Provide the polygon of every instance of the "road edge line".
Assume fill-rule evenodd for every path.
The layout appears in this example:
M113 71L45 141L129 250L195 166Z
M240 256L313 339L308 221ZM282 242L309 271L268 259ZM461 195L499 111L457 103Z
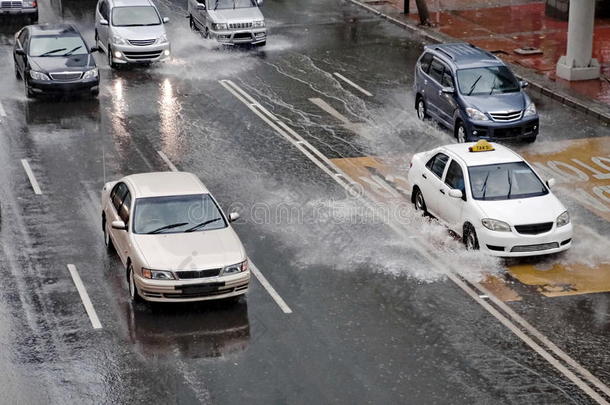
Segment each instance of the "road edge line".
M41 195L42 191L36 178L31 168L27 159L21 159L21 162L24 169L29 180L33 190L36 195Z
M69 271L73 281L79 294L88 316L94 329L101 329L102 327L101 323L91 301L89 296L77 270L75 264L66 264Z
M289 307L283 299L260 271L254 263L250 260L250 269L252 273L260 283L267 291L272 298L280 308L285 314L289 314L293 313L292 309Z

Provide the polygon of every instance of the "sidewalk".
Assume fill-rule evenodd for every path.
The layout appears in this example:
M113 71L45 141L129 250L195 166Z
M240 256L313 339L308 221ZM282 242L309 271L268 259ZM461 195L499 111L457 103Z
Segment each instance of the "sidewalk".
M419 31L432 42L463 41L468 42L493 52L504 60L513 64L516 73L532 83L533 87L581 110L586 111L610 123L610 19L596 19L593 53L602 66L602 78L598 80L570 82L557 78L555 74L556 61L565 53L568 23L545 16L544 10L545 6L544 2L528 0L428 0L431 21L436 25L432 28L417 27L419 20L415 1L411 0L410 6L411 14L407 16L403 14L403 0L352 0L410 29ZM534 55L518 55L514 49L529 47L541 49L542 53Z

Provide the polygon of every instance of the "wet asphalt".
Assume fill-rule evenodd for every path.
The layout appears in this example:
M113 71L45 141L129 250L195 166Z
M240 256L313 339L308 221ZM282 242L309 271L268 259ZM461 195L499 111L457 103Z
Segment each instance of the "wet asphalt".
M0 399L3 403L121 403L214 404L411 403L415 404L494 403L591 403L591 399L549 365L455 285L433 271L424 257L380 223L329 220L334 214L354 208L341 187L225 89L218 80L232 80L329 158L413 153L453 141L447 131L415 121L410 90L413 66L423 44L394 26L347 3L333 0L290 1L267 0L263 9L269 28L268 45L260 49L223 49L189 31L184 1L169 0L158 3L162 14L171 18L168 30L175 58L167 64L109 71L103 54L97 55L102 84L99 99L27 101L12 69L12 35L19 27L2 20L0 39L0 101L8 115L0 119L0 202L1 206L0 251ZM244 219L235 225L250 257L294 312L285 315L258 281L253 279L249 294L236 305L221 302L171 305L130 304L121 260L104 249L100 221L100 194L103 183L135 172L168 170L156 151L163 151L179 169L196 173L226 209L238 209ZM607 366L608 294L546 299L523 287L524 300L510 305L604 382L610 382ZM610 135L609 129L544 97L536 96L544 129L538 142ZM50 1L41 3L41 22L75 22L92 44L94 1ZM66 266L76 265L104 328L93 330ZM312 103L310 98L322 98L358 128L350 129ZM43 191L35 196L19 160L27 158ZM337 80L332 74L338 71L374 94L368 98ZM603 235L609 227L584 211L577 213ZM285 209L298 211L287 220Z

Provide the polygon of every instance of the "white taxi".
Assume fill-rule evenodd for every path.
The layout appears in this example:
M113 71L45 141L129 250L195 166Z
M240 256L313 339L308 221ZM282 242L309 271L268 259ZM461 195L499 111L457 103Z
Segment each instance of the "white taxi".
M482 140L478 142L446 145L427 152L418 153L413 156L408 176L412 191L412 201L417 209L433 216L459 235L468 249L479 249L495 256L512 257L542 255L564 251L571 246L573 230L568 211L550 190L554 182L553 178L544 183L529 164L520 156L508 148Z
M102 209L101 218L105 244L109 248L114 247L125 267L130 297L135 301L143 299L149 301L184 302L237 297L247 293L250 277L246 252L230 223L239 217L236 212L226 216L210 193L194 174L182 172L157 172L131 175L104 185L101 199Z

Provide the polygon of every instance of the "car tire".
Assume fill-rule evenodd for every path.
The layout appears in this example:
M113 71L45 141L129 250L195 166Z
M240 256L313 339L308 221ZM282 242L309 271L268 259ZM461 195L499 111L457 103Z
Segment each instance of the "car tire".
M115 69L117 68L117 64L113 62L112 50L109 44L108 46L107 56L108 60L108 64L111 69Z
M463 122L459 120L455 127L455 137L458 143L463 143L467 141L467 131L465 126Z
M106 248L109 252L113 251L114 249L113 243L110 237L110 235L107 228L107 223L104 216L102 219L103 236L104 238L104 244Z
M423 121L428 118L425 101L424 101L423 97L419 96L417 99L416 104L416 110L417 116L419 120Z
M131 263L129 263L127 272L128 290L130 298L131 301L135 303L143 302L144 301L137 291L137 287L135 285L133 267Z
M34 97L34 94L29 87L27 78L24 78L23 80L24 86L24 90L26 97L26 98L31 99Z
M209 30L210 29L206 26L203 32L203 36L205 39L209 39L210 37Z
M475 229L469 224L464 226L463 241L465 245L467 250L479 250L479 242L476 233Z
M428 215L426 204L422 193L419 188L416 187L413 192L413 203L415 207L416 211L421 211L424 216Z
M16 62L14 65L15 76L17 80L21 80L21 73L20 75Z
M189 15L189 26L191 30L195 32L198 31L195 21L192 15Z

